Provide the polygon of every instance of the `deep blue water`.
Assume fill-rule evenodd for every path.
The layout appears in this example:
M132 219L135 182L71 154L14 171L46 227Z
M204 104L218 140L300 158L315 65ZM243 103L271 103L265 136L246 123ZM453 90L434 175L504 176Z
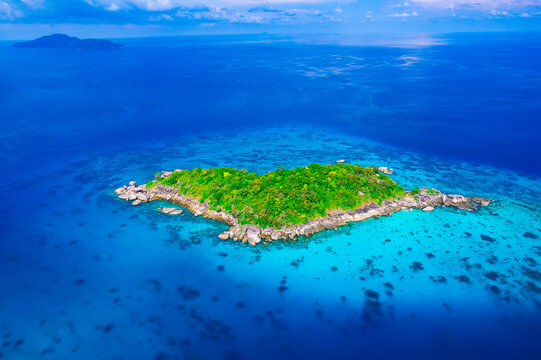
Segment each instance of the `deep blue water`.
M205 36L121 40L127 47L117 51L82 51L16 49L8 42L0 43L0 286L0 359L256 359L298 358L535 359L540 355L541 314L541 38L535 34L502 34L455 34L438 36L341 38L337 37ZM450 193L484 196L497 200L496 206L473 213L440 209L428 214L417 210L355 224L293 243L249 247L216 238L227 226L187 214L175 218L156 212L157 202L135 207L114 197L112 190L132 180L144 182L162 169L220 166L242 167L262 173L280 166L301 166L312 162L331 163L337 160L394 167L394 179L409 186L433 186Z

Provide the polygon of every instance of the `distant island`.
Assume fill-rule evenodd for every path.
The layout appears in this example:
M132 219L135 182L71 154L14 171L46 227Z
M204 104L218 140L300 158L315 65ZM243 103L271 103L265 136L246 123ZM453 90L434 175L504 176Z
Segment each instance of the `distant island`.
M133 205L155 200L167 200L181 205L198 215L222 221L230 225L230 229L219 235L221 239L239 240L253 245L282 239L293 239L303 235L307 236L326 229L334 229L349 222L391 214L400 210L415 208L433 212L435 206L450 206L470 211L490 204L492 200L476 197L467 197L460 195L447 195L435 189L415 188L410 191L404 189L388 176L393 170L385 167L365 167L354 164L343 164L340 159L337 164L327 165L313 164L288 170L282 167L263 175L227 167L203 169L164 171L146 184L137 186L134 181L115 190L121 199L133 201ZM173 208L160 208L165 214L182 214Z
M67 49L116 49L124 47L121 44L115 43L108 40L100 39L81 39L63 34L54 34L52 35L44 36L31 41L16 43L12 46L22 48L44 48Z

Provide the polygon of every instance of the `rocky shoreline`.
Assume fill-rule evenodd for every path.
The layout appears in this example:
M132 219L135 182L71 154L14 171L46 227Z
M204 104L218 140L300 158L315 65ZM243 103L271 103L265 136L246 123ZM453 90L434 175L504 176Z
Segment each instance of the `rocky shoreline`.
M179 193L177 189L159 184L150 188L131 181L128 186L124 186L115 190L119 198L129 201L134 205L156 200L164 200L176 203L188 209L196 216L201 216L221 221L230 225L230 229L220 234L219 238L224 240L231 239L235 241L247 242L252 245L284 239L294 239L300 236L308 236L327 229L335 229L350 222L360 221L375 217L390 215L401 210L420 209L424 211L433 211L435 207L454 207L468 211L473 211L490 204L493 200L477 197L467 197L460 195L447 195L435 189L422 188L416 196L408 192L406 196L395 200L385 200L379 205L373 202L355 210L341 211L336 210L331 212L324 218L317 218L303 224L281 229L265 228L255 225L241 225L234 216L225 212L210 210L208 204L202 203L197 199L191 198ZM164 172L164 177L172 174Z

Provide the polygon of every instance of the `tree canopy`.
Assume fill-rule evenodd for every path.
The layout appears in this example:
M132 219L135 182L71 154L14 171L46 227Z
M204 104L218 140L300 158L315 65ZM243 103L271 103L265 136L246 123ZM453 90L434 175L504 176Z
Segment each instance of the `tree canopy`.
M253 224L265 227L280 228L305 223L313 218L325 217L331 210L352 210L373 202L380 204L384 199L394 199L405 195L404 187L398 185L387 176L379 172L377 167L364 167L354 164L342 164L322 165L315 163L307 166L288 169L281 167L274 171L261 175L246 170L223 167L206 169L196 168L190 170L176 171L167 177L157 174L156 179L148 183L147 188L160 184L177 188L180 193L208 204L211 210L221 210L237 216L240 224Z

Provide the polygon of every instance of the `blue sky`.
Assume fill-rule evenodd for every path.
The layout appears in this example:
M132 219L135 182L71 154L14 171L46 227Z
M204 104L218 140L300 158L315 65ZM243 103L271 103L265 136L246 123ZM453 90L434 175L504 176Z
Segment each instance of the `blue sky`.
M348 33L365 32L374 33L492 31L541 31L541 0L412 0L406 1L384 0L148 0L0 0L0 39L24 39L54 32L64 32L80 36L92 36L115 37L171 35L180 34L247 33L267 32L284 33Z

